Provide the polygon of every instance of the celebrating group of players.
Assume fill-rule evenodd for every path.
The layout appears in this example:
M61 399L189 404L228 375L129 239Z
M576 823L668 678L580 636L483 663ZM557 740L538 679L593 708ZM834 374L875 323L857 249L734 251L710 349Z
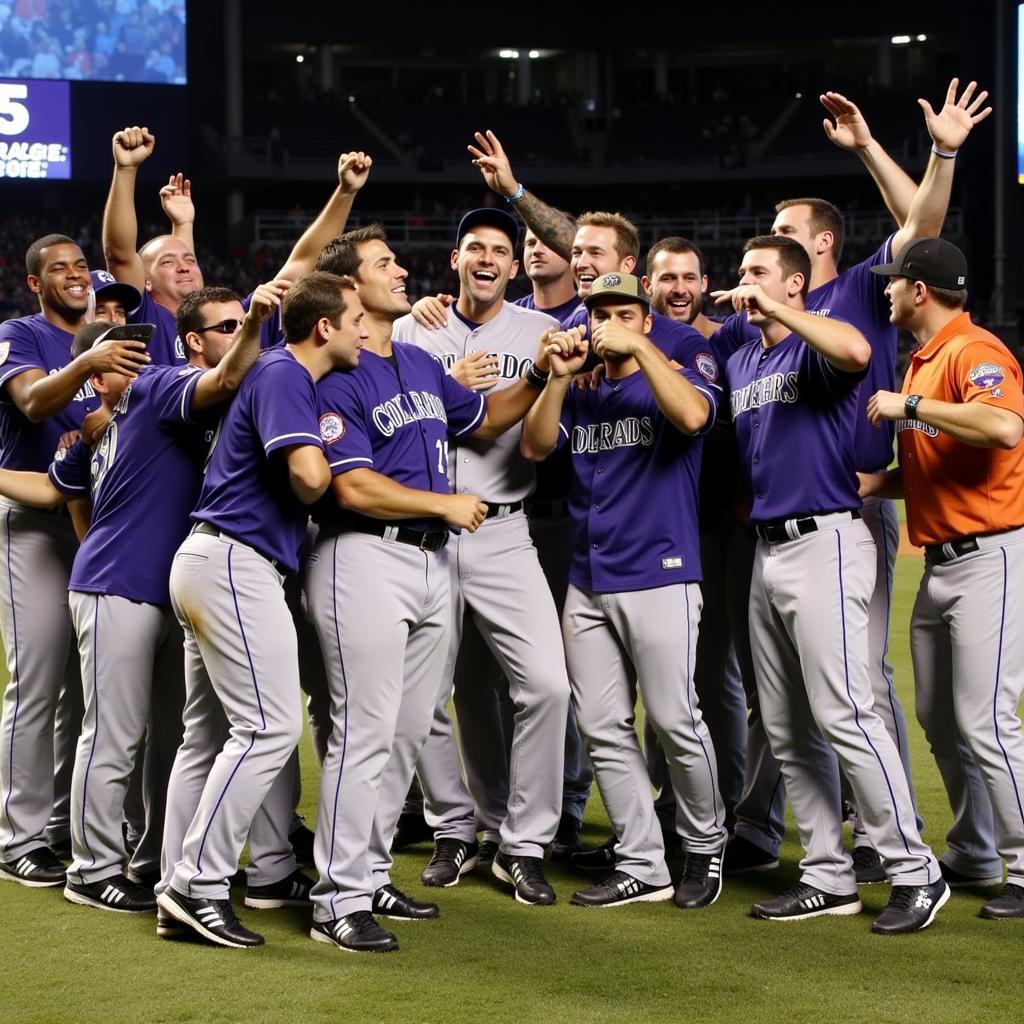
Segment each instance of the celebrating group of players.
M264 942L236 918L228 897L247 841L246 907L312 906L312 939L355 951L395 951L399 943L376 919L436 919L440 908L391 884L392 853L421 821L436 844L422 884L445 888L484 864L526 905L556 902L543 870L545 851L599 876L570 899L583 908L672 899L683 910L714 904L727 874L776 868L787 796L805 852L798 884L753 906L754 917L780 921L860 912L857 884L891 881L891 900L871 928L890 935L926 928L957 885L1005 884L980 910L984 918L1024 918L1024 738L1015 712L1024 687L1018 572L1024 569L1024 399L1021 372L1010 351L963 313L968 273L961 251L940 238L958 149L988 112L983 92L953 82L939 111L920 101L934 147L918 185L877 145L857 107L840 94L825 93L827 137L865 161L899 227L869 260L838 273L844 228L837 208L816 197L780 202L772 234L745 243L738 286L711 295L729 317L708 319L701 252L678 236L656 242L639 277L637 229L620 214L593 211L573 220L523 188L493 132L468 148L486 183L508 203L463 216L451 257L460 293L408 302L404 272L379 225L343 231L373 161L361 152L341 156L338 187L276 278L245 297L204 285L193 251L190 182L176 174L160 192L174 231L136 249L135 172L155 146L147 128L118 131L102 238L108 271L92 271L72 238L48 234L27 250L28 281L42 312L0 326L0 486L4 552L0 605L9 676L0 728L0 877L29 886L62 886L69 902L112 911L157 913L157 934L241 948ZM921 838L909 769L906 728L886 654L898 525L893 497L906 498L909 535L927 554L911 629L918 711L956 816L941 864ZM321 770L315 839L295 815L303 690ZM595 779L615 833L602 847L582 850L579 823ZM896 325L919 340L902 394L895 392ZM520 221L531 296L512 304L503 296L519 265ZM637 690L646 714L643 746L634 727ZM844 810L853 822L853 856L843 846ZM678 853L683 867L674 885L666 861ZM446 707L455 698L459 744ZM897 432L900 468L888 469Z

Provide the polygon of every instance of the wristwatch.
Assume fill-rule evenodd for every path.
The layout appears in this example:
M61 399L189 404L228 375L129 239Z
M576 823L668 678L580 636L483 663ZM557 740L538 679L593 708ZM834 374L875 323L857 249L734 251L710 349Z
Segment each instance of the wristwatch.
M923 396L918 394L912 394L906 398L904 407L905 411L905 417L909 420L914 421L918 420L917 411L918 406L921 401Z

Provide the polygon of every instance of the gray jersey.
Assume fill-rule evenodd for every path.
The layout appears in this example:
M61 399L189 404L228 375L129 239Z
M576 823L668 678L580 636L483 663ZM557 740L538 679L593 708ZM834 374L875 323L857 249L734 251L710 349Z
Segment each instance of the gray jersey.
M497 356L499 363L497 389L511 386L533 364L540 338L547 329L560 327L558 322L545 314L505 302L497 316L484 324L474 327L451 311L448 325L436 330L429 330L416 323L410 313L396 321L393 330L393 339L415 344L436 357L448 373L456 361L476 349L484 349ZM494 442L467 437L451 448L448 464L449 479L453 493L473 493L488 503L512 503L526 498L534 490L535 469L519 452L521 426L517 424Z

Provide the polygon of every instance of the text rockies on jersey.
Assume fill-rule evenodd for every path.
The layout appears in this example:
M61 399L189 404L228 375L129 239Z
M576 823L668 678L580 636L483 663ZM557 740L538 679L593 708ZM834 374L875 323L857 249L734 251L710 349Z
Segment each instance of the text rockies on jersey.
M740 389L731 392L731 401L732 413L734 417L740 414L771 403L779 402L790 404L797 402L799 397L798 381L799 374L794 372L772 374L757 379Z
M571 448L572 454L593 453L621 448L640 446L650 447L654 440L654 427L650 416L628 417L612 422L595 423L584 426L577 425L572 427Z

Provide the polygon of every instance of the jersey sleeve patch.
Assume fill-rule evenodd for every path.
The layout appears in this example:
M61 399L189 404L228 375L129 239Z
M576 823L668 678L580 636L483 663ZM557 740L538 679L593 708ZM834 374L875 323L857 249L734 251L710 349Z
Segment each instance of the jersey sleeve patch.
M346 426L341 416L333 411L322 415L319 420L320 437L326 445L332 445L342 439L346 433Z
M718 363L713 354L709 352L699 352L695 358L695 367L702 376L710 382L715 383L718 381L719 375Z
M10 341L0 342L0 365L2 365L8 358L10 351Z
M973 367L969 373L969 382L978 388L996 389L1005 379L1005 372L1003 367L996 363L984 362Z

